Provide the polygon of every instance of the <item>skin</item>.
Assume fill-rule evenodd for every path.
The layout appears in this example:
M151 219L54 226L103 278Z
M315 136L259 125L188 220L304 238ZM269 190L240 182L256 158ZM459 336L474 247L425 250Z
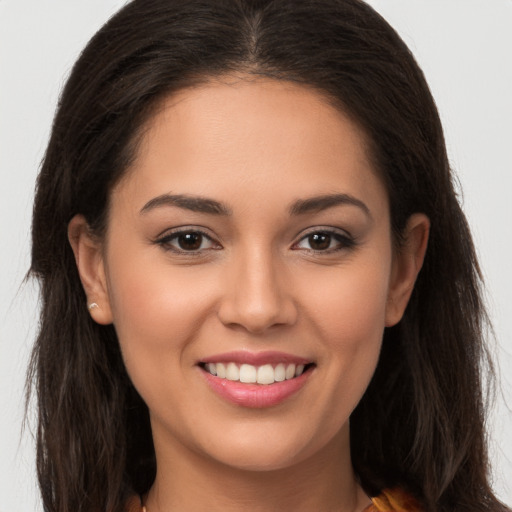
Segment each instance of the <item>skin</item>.
M114 323L130 378L149 407L158 467L156 481L147 498L148 511L248 510L361 511L369 502L354 478L349 453L349 417L362 396L376 368L384 328L400 321L426 251L429 221L419 213L409 219L404 247L395 252L391 236L388 197L382 181L368 161L364 135L357 126L316 92L290 83L240 77L186 89L167 99L149 123L133 166L112 192L107 237L100 241L90 235L83 217L77 215L69 225L69 235L88 301L100 305L90 311L94 320L102 324ZM302 390L278 405L261 409L242 408L219 397L207 386L197 362L207 357L235 350L277 350L312 360L315 366ZM204 213L154 200L166 194L206 198L222 203L229 214ZM296 214L289 211L296 201L342 193L365 206L345 202ZM206 233L199 250L179 251L179 239L167 236L179 227ZM313 244L309 234L332 232L327 247Z

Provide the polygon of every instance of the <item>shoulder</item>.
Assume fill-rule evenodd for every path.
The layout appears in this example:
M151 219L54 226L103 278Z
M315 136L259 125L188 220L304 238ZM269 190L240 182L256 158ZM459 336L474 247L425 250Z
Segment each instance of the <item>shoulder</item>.
M378 496L372 498L372 504L363 512L421 512L422 508L414 497L400 489L393 489L389 490L385 490Z

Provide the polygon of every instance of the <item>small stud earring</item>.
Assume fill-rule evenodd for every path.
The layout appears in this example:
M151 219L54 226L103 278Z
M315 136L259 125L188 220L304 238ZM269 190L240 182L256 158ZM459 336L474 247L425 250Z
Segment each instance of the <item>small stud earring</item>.
M91 310L95 308L99 308L98 304L94 302L88 305L88 310Z

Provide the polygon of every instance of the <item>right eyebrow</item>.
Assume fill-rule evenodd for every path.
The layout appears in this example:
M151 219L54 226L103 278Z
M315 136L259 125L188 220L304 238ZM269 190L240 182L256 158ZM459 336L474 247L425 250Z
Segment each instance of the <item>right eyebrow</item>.
M156 208L167 206L177 207L195 212L227 216L232 214L231 210L225 205L215 200L198 196L163 194L156 197L147 202L140 211L140 214L144 214Z
M366 216L372 219L372 216L368 207L363 201L349 194L341 193L343 194L331 194L316 196L304 199L300 199L296 201L290 206L290 215L300 215L313 212L316 213L340 205L349 205L356 206L364 212Z

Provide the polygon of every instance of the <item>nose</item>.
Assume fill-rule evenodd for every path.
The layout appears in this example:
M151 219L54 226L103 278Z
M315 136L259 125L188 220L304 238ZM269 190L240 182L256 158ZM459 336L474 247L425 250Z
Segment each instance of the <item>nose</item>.
M224 325L231 327L239 327L251 333L262 333L271 327L289 325L293 325L297 319L297 308L293 296L291 279L287 278L288 274L269 251L256 250L249 250L232 262L227 273L229 274L218 311L218 317Z

